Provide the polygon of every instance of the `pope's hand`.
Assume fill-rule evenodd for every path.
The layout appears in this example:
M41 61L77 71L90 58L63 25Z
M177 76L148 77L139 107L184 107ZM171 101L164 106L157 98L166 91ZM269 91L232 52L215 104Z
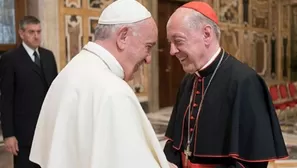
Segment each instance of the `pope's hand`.
M169 163L169 167L172 168L178 168L175 164L168 162Z
M18 142L16 138L17 137L12 136L14 137L9 137L4 139L4 142L6 150L16 156L18 155L19 148L18 146Z

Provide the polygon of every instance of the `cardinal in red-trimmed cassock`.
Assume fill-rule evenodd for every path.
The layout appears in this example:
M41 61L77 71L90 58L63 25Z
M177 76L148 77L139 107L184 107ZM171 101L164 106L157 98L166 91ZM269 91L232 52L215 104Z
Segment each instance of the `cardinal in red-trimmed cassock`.
M176 10L170 18L167 24L167 36L170 43L170 54L176 56L187 74L181 83L166 133L168 140L164 149L166 156L172 167L187 168L266 168L269 161L286 158L288 155L275 110L264 80L251 68L247 65L242 63L222 48L219 43L220 37L220 29L218 23L218 19L215 12L207 3L194 1L185 4Z

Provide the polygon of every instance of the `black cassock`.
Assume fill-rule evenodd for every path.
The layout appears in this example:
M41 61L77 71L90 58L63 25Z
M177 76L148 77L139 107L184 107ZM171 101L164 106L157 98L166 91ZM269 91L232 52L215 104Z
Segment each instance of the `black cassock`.
M190 120L191 134L193 133L193 140L190 146L193 155L189 159L192 163L207 164L220 164L219 168L238 168L244 166L247 168L259 168L266 167L269 161L288 157L288 155L280 127L271 98L264 80L252 69L221 49L220 53L217 57L209 66L195 74L189 74L185 76L178 91L177 98L168 126L165 136L168 138L164 151L169 162L175 163L178 167L182 167L181 156L186 147L188 130L188 118L189 107L193 108ZM198 110L202 95L209 82L211 77L220 61L221 57L223 57L220 65L206 93L201 110L196 121ZM192 92L195 93L192 105L189 103ZM194 122L197 122L195 127Z

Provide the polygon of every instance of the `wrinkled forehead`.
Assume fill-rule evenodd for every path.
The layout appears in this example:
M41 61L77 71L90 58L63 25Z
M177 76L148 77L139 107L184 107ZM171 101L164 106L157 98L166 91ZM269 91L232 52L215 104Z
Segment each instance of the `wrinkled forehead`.
M41 25L40 24L36 24L30 23L25 25L24 26L24 30L28 30L39 31L41 30Z
M167 39L170 40L174 38L180 37L184 38L188 38L186 37L190 36L190 29L185 26L185 25L180 22L180 23L175 22L171 22L171 23L167 25Z
M172 14L167 23L167 28L166 26L167 32L167 36L174 36L177 34L183 34L185 35L189 33L190 31L190 19L192 12L191 10L184 8L179 8Z

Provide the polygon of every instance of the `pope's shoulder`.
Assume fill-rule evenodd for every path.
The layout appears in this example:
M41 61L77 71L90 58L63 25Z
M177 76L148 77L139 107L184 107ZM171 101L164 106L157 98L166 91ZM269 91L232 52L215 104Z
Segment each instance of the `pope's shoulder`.
M103 87L111 94L115 95L130 96L134 96L134 93L132 89L128 83L122 79L116 76L114 76L108 81L106 81L105 85Z
M90 94L94 93L107 94L120 94L122 95L134 93L129 85L120 77L115 73L110 70L102 61L95 56L85 55L87 54L80 53L71 60L63 69L59 74L53 84L59 84L60 86L64 86L68 88L73 89L82 94ZM67 85L64 84L67 83Z

